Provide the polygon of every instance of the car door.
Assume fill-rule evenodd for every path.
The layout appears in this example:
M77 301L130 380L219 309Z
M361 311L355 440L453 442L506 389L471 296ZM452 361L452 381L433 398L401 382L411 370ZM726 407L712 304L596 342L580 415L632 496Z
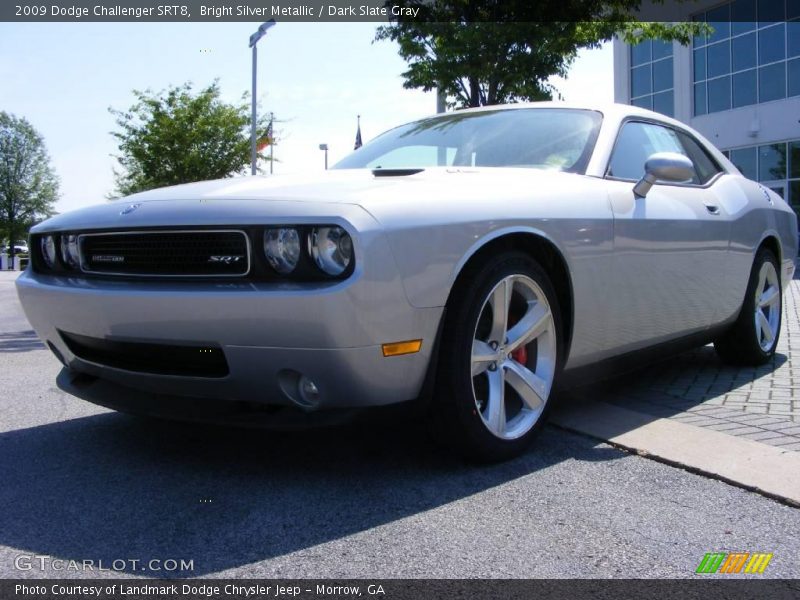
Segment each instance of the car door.
M619 350L626 351L704 330L713 323L716 310L715 296L723 287L729 239L729 219L709 188L722 170L701 144L686 132L657 122L630 120L621 125L607 171L608 190L614 216L614 268L616 292L610 308L618 338L611 343ZM635 196L632 185L643 176L646 159L656 152L675 152L690 157L695 172L692 180L682 183L657 182L643 198Z

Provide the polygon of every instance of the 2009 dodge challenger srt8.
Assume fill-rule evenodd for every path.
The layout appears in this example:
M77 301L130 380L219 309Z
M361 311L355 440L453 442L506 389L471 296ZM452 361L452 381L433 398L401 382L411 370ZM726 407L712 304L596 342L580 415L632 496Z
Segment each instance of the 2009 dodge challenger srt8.
M796 216L780 196L743 176L713 145L678 121L622 104L599 107L539 103L461 111L418 120L384 133L320 175L235 178L159 189L51 218L31 230L32 264L16 283L23 307L34 329L64 365L58 385L76 396L120 410L176 418L212 418L260 424L282 413L333 415L340 409L399 403L417 398L429 387L431 421L466 453L485 459L501 459L521 452L543 422L554 386L609 372L628 358L713 342L723 361L762 364L774 353L780 330L782 293L793 276L798 244Z

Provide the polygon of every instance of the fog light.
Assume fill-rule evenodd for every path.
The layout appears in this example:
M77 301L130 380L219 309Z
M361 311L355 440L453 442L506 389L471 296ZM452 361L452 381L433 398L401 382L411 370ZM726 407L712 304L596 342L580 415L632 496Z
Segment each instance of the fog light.
M309 405L315 407L319 400L319 390L315 383L306 376L301 376L298 384L298 388L301 399Z

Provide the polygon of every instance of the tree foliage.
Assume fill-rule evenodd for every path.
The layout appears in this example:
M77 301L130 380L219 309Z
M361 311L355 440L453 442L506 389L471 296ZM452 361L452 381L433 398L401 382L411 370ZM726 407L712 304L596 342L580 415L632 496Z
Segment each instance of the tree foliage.
M53 169L42 137L27 120L4 112L0 112L0 224L8 238L12 256L14 244L36 221L53 213L53 205L58 197L59 181Z
M642 4L641 0L562 0L543 2L523 0L412 0L398 4L420 9L422 18L393 17L392 24L378 28L376 40L393 40L399 44L399 53L410 66L404 74L406 88L440 89L447 95L449 107L471 107L517 101L534 101L551 99L555 90L546 80L552 76L564 76L581 48L596 48L616 34L633 43L646 39L660 39L688 44L693 34L708 29L703 23L644 23L635 20L632 14Z
M122 170L115 170L116 195L125 195L158 187L234 176L250 164L250 107L245 93L239 104L229 104L222 101L217 81L197 93L193 92L191 83L171 87L157 94L150 91L133 91L137 102L126 111L108 109L115 117L119 130L111 133L119 142L119 155L115 156ZM263 131L266 124L263 118L258 123L258 131Z

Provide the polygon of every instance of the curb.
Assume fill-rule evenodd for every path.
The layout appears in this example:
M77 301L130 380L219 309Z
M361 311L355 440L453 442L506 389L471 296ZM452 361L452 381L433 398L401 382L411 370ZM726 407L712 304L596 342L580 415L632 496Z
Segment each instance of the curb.
M724 481L730 484L747 489L796 507L800 507L800 478L790 475L800 473L800 453L781 449L754 441L731 436L723 433L633 411L602 402L579 400L555 406L550 421L559 427L600 439L625 450Z

